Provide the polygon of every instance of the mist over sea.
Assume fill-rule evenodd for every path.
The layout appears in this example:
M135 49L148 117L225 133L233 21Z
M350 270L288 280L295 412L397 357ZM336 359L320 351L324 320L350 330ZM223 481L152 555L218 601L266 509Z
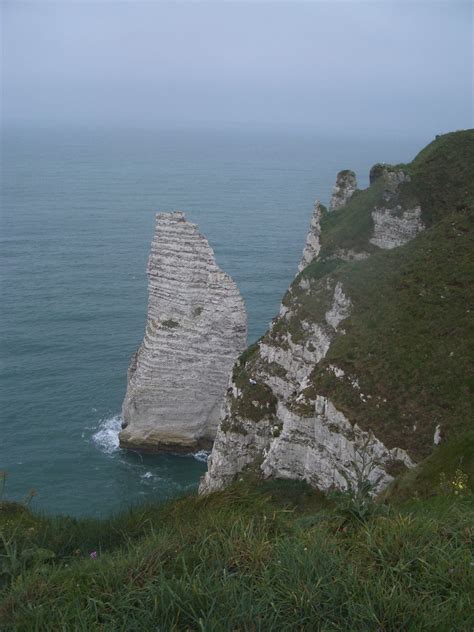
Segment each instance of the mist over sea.
M235 279L247 303L250 343L263 334L297 268L316 197L327 204L337 171L348 167L356 171L360 188L367 187L369 167L376 162L408 162L430 138L330 137L310 133L185 130L180 131L64 129L18 129L4 132L2 142L1 273L0 470L7 471L6 497L23 499L33 487L37 492L32 506L45 511L81 515L103 515L146 499L163 499L195 489L206 465L203 456L143 456L119 451L117 437L129 359L142 340L146 318L147 284L145 269L157 211L183 210L208 238L219 265Z

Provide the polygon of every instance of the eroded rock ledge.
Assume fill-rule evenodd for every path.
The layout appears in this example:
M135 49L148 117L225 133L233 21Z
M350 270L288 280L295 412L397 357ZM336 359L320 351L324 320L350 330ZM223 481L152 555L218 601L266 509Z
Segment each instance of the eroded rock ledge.
M147 270L149 295L146 330L142 344L132 360L129 368L127 390L123 406L123 429L120 434L120 446L149 452L170 451L190 451L211 446L216 433L220 410L231 368L239 354L246 348L247 322L244 302L234 281L217 266L212 249L195 224L188 222L182 212L158 214Z

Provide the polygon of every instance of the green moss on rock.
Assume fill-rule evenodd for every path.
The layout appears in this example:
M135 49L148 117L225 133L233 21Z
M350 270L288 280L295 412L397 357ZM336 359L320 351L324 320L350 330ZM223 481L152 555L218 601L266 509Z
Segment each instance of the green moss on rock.
M163 320L162 325L163 327L171 329L179 327L179 323L176 321L172 319L169 319L164 321Z
M254 384L249 380L253 380L250 373L244 367L236 365L233 371L233 379L234 383L239 389L242 392L238 398L232 397L231 402L231 409L232 415L258 422L266 418L273 418L276 412L277 404L277 399L269 386L259 381Z

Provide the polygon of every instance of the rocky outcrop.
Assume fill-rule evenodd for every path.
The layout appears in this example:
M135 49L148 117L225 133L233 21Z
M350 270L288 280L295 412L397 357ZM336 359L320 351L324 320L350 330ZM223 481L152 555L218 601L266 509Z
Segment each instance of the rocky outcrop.
M299 263L298 271L300 272L319 254L321 246L320 241L322 210L321 203L317 200L314 204L314 208L307 237L300 264Z
M344 170L337 173L336 183L333 189L332 195L329 208L330 211L334 211L344 206L349 200L357 189L357 181L355 173L350 170Z
M346 249L336 248L333 254L327 258L332 259L337 259L348 262L353 261L360 261L365 259L369 257L369 253L364 251L360 252L350 249Z
M371 167L369 174L369 184L371 185L378 179L384 175L386 168L387 164L386 166L384 163L377 163Z
M317 396L314 405L314 415L303 417L283 406L278 410L278 415L282 422L282 433L272 442L265 456L261 469L265 477L301 479L326 492L334 488L345 488L348 480L356 483L357 472L361 472L374 486L376 492L382 489L394 478L387 472L387 467L399 462L408 467L414 464L404 451L397 448L389 451L371 432L364 432L356 424L352 425L342 412L338 411L328 398Z
M383 178L386 186L393 192L396 186L402 183L410 180L410 178L406 172L402 169L386 163L378 163L373 165L369 173L369 184L371 185L375 183L378 179Z
M383 207L374 209L372 213L372 217L374 224L374 233L370 240L371 243L383 249L391 249L403 245L415 237L424 227L421 217L421 207L417 206L412 209L403 210L401 206L397 206L394 208Z
M247 332L245 305L234 281L217 267L212 249L195 224L188 222L182 212L157 214L155 232L148 264L149 296L146 330L142 345L133 357L129 368L127 390L123 406L123 429L120 435L120 447L156 452L165 450L188 451L210 446L215 436L221 407L230 371L237 357L245 349Z
M415 205L411 208L404 208L400 201L399 189L402 184L410 181L410 176L401 169L387 165L376 165L371 169L370 176L371 183L383 177L384 186L383 197L383 204L376 206L372 212L372 217L374 229L370 242L382 249L391 249L403 245L412 239L425 228L421 218L421 206Z

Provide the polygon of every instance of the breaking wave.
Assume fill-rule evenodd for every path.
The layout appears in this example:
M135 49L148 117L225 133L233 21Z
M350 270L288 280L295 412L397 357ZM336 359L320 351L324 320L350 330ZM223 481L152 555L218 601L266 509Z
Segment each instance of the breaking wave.
M108 454L112 454L119 449L119 437L118 437L121 427L122 419L120 415L115 415L115 416L101 420L97 431L92 436L92 440L95 445L104 452Z
M201 450L191 455L198 461L206 463L210 454L211 453L204 450Z

